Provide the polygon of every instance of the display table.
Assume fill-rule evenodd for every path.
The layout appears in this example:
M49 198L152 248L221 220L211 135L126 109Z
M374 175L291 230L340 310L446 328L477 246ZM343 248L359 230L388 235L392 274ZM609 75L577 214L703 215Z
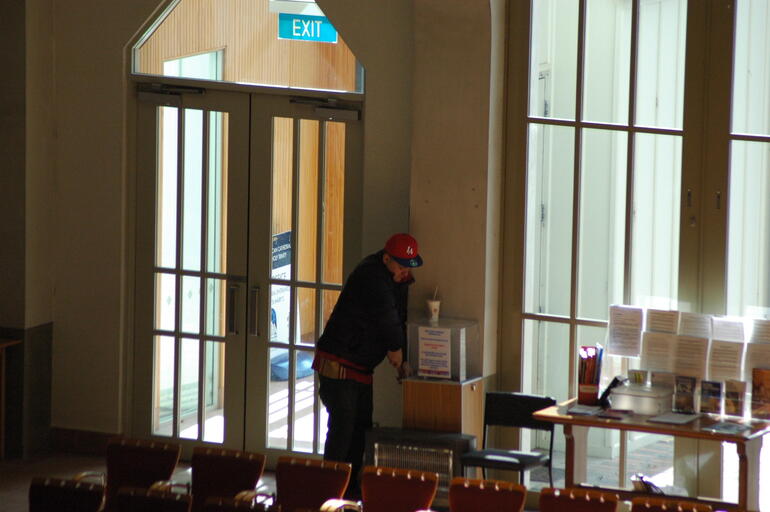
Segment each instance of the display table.
M648 422L649 416L631 414L622 419L607 419L594 416L571 415L565 411L576 401L574 399L539 411L532 415L537 419L563 425L566 442L565 467L565 487L579 486L587 477L587 454L586 447L588 428L600 428L649 433L712 441L736 443L739 460L739 482L738 503L728 503L708 498L700 498L696 500L711 504L715 510L720 509L743 511L759 511L759 458L762 441L761 437L770 432L770 423L756 420L751 429L737 434L719 433L703 430L703 428L719 422L719 417L704 415L687 424L681 425ZM621 489L606 489L617 493L626 498L641 495L642 493Z
M5 350L9 347L21 343L21 340L12 340L0 338L0 460L4 459L5 455L5 413L6 407L5 392Z

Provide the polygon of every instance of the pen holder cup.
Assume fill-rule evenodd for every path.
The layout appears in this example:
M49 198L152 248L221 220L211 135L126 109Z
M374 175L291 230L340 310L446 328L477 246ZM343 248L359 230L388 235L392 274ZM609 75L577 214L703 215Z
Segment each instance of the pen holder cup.
M599 384L580 384L578 387L578 404L585 405L598 405L598 400Z

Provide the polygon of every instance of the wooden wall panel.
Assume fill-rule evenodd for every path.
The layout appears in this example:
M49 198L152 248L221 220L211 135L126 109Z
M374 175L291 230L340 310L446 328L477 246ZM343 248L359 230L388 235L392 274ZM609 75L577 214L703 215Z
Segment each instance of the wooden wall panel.
M164 61L211 51L224 50L223 80L228 81L307 88L354 91L356 75L356 59L342 39L336 44L289 40L279 40L277 36L278 15L268 11L268 0L182 0L138 51L139 73L162 74L162 65Z

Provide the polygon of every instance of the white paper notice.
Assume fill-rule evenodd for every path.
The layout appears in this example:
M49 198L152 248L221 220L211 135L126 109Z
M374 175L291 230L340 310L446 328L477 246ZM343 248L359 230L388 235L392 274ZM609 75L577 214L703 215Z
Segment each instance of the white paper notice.
M700 379L705 375L708 352L709 340L705 338L679 335L676 339L676 344L674 360L674 374L695 377Z
M419 355L418 356L418 375L423 376L439 378L451 378L451 328L437 328L420 326L418 332Z
M679 321L679 311L674 311L647 309L646 326L645 331L651 331L669 333L676 333Z
M752 369L755 368L765 368L770 367L770 344L762 343L749 343L746 348L746 357L744 367L744 381L751 381Z
M625 306L610 306L610 316L608 342L608 354L623 356L638 357L640 353L641 343L641 337L643 318L643 309Z
M753 326L751 338L751 343L770 343L770 320L755 319L753 322Z
M680 314L680 320L678 334L686 336L701 338L711 338L711 317L708 315L696 313L686 313L684 312Z
M744 324L742 319L732 319L717 317L712 317L712 338L716 340L728 341L743 342L745 338L744 331Z
M672 372L674 368L673 364L674 360L676 341L676 335L671 333L649 332L644 332L640 364L642 369L648 370L652 372Z
M715 381L736 380L740 380L741 376L741 365L746 345L742 342L712 340L709 357L709 380Z

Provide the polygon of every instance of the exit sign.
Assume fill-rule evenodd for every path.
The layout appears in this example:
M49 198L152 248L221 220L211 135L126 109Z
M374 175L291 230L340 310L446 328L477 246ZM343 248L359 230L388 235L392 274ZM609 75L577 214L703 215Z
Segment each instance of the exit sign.
M332 43L337 43L337 31L326 17L284 13L279 13L279 25L278 38L284 39L310 41Z

